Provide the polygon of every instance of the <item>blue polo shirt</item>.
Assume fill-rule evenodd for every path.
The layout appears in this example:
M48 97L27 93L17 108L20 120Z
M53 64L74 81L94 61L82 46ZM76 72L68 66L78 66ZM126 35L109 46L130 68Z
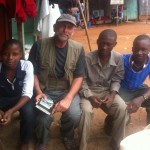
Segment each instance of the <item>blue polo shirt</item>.
M142 87L143 83L147 77L149 74L150 76L150 56L147 57L149 58L148 61L146 65L141 71L137 72L133 70L130 64L130 59L131 61L132 54L126 54L122 55L122 56L124 63L124 67L125 71L124 78L121 82L121 87L124 88L129 89L127 90L132 90L137 89Z

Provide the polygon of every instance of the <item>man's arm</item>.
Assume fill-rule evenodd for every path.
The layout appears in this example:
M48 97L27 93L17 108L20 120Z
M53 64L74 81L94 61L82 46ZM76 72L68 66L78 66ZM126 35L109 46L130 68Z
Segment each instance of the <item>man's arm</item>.
M101 106L102 102L101 101L97 96L93 95L93 94L88 85L88 82L86 82L90 80L88 77L88 71L87 66L89 65L90 67L90 61L89 63L88 59L86 59L85 72L85 74L82 86L81 87L80 93L81 97L83 97L89 100L94 108L99 108Z
M120 87L120 83L121 81L124 77L124 69L123 60L121 56L120 58L117 65L115 72L111 80L111 82L110 93L107 95L106 96L103 101L103 102L106 106L108 108L110 107L114 100L115 96L118 92Z
M118 64L116 68L115 73L112 78L111 80L111 84L110 91L116 91L117 94L118 92L120 87L120 83L121 81L124 77L124 69L123 60L121 56L118 62Z
M131 113L135 112L140 108L138 107L142 107L141 106L144 101L147 102L145 101L150 101L150 88L148 88L148 90L144 93L142 94L144 95L142 95L131 100L132 101L128 104L127 108L129 113Z
M35 42L32 47L29 54L29 61L31 61L34 67L34 91L36 95L35 100L36 101L37 101L41 98L46 98L46 97L45 93L44 95L40 88L39 81L37 76L36 73L38 73L39 66L38 62L39 64L39 58L41 46L41 41L37 41L39 42Z
M80 94L81 96L87 98L87 99L92 96L93 96L92 91L90 90L88 85L86 81L87 79L86 74L85 76L81 87Z
M56 104L53 112L64 112L69 108L72 101L75 96L78 92L81 86L83 79L83 77L76 77L78 78L74 78L71 85L70 89L66 96L60 101Z
M34 69L34 73L37 73L39 68L39 63L38 65L39 61L39 58L41 46L41 41L37 41L39 42L35 42L32 47L30 51L28 60L32 62Z
M67 97L73 99L74 97L78 92L81 86L83 79L83 77L77 77L79 78L74 78L72 84L68 93L66 96Z

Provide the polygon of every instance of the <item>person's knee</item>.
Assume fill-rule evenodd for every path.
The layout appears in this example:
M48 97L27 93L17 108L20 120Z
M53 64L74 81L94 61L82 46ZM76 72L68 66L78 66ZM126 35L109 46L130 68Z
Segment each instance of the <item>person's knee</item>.
M82 114L89 115L91 115L93 111L92 110L92 106L90 102L91 101L86 100L82 100L81 103Z
M71 121L73 124L77 124L79 121L81 116L82 110L81 112L80 102L80 98L77 94L74 98L73 103L72 101L71 105L67 111L63 113L63 117L62 117L64 121L64 118L66 118L66 119Z
M36 126L45 127L50 127L50 125L53 120L53 118L48 115L43 113L42 111L41 114L36 117Z
M36 112L34 102L31 100L33 99L30 100L19 110L21 115L25 118L34 119L36 115Z
M121 96L117 96L115 100L115 103L114 103L112 108L116 108L115 109L114 111L115 115L124 117L127 113L127 108L126 110L127 106L123 100L123 99L119 97Z
M68 121L73 123L71 124L75 124L73 125L77 126L80 120L81 114L81 112L79 113L75 114L77 113L72 114L71 113L68 117L70 121Z
M21 120L27 124L28 123L33 123L34 124L36 119L36 115L34 107L33 109L24 109L20 110L20 116Z
M118 105L117 109L116 107L117 111L115 112L118 112L118 115L125 116L127 113L126 104L122 105Z

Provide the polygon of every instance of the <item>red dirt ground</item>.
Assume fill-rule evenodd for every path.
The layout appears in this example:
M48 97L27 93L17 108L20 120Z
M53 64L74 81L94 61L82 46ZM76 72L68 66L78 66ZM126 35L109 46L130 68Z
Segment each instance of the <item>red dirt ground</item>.
M102 25L90 27L88 31L92 50L94 50L97 48L96 43L97 38L100 32L103 30L108 28L113 29L117 32L118 36L118 43L114 49L115 50L121 53L130 53L131 51L133 39L138 35L141 34L145 34L150 35L150 25L145 23L146 22L127 22L129 23L125 23L118 26L110 25ZM94 109L94 113L95 113L92 124L91 131L91 135L87 150L110 150L108 144L110 137L106 136L104 132L103 131L103 122L106 115L106 114L99 109ZM3 150L16 150L16 145L18 144L19 132L19 124L18 117L14 116L14 120L11 124L4 128L0 127L0 138L2 142ZM145 110L144 108L140 108L136 113L132 114L132 117L131 122L127 127L127 129L126 136L141 130L146 126L146 117ZM55 120L51 127L52 131L52 137L49 143L48 148L50 150L64 150L64 147L60 138L59 128L59 124L58 122L60 115L61 114L56 114ZM90 51L89 50L89 49L86 36L85 31L84 29L77 29L77 30L73 38L74 39L82 43L86 52ZM34 146L34 139L30 144L30 150L33 150ZM148 84L149 82L147 79L146 83ZM78 139L76 133L76 140Z

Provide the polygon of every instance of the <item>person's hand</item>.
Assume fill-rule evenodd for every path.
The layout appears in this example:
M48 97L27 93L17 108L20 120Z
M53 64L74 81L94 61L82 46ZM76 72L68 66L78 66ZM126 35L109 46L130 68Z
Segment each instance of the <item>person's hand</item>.
M129 113L133 113L137 111L139 108L140 106L141 108L141 104L142 104L144 100L142 96L140 96L132 100L131 101L128 105L127 103L127 109Z
M107 95L106 95L104 99L103 98L102 102L107 108L111 108L110 107L112 104L114 100L115 94L111 93Z
M1 126L2 125L5 125L9 123L9 121L10 123L12 118L13 112L10 110L12 109L9 110L5 112L4 113L0 121Z
M101 105L102 104L101 99L97 98L99 97L94 96L90 96L89 99L91 103L94 108L99 108Z
M43 93L39 94L35 97L35 102L38 102L41 98L46 99L48 97Z
M64 112L69 108L72 101L72 99L68 97L66 97L64 98L57 103L56 103L54 108L53 109L52 113L57 112Z

